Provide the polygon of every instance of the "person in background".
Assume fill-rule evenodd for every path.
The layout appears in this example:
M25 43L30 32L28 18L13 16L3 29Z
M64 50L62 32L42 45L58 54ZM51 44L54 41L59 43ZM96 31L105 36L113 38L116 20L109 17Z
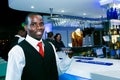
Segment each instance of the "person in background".
M47 33L47 37L46 41L48 41L52 43L54 46L54 36L53 32L49 32Z
M55 49L54 45L50 43L49 42L42 39L42 36L44 32L44 23L41 15L37 13L30 13L26 18L26 23L25 30L27 31L27 35L25 39L20 43L12 48L9 52L8 57L8 62L7 67L6 76L5 80L58 80L59 75L63 74L69 67L71 63L72 59L72 55L66 55L66 58L61 61L58 57L58 56ZM39 48L38 43L41 42L42 44L42 48ZM42 49L43 51L39 53ZM44 54L41 54L42 53Z
M62 40L61 41L62 37L60 33L56 33L55 37L54 35L55 45L56 51L61 51L63 47L64 49L65 47L65 46Z
M25 27L19 26L18 25L16 32L16 34L13 38L10 43L10 49L17 44L24 40L26 36L26 32L24 28Z

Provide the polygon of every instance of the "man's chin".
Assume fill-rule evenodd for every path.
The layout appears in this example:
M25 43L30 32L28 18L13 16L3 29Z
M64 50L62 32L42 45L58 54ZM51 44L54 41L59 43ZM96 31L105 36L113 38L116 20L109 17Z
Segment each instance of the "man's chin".
M40 40L42 38L35 38L36 40Z
M41 36L37 36L36 39L39 40L43 37Z

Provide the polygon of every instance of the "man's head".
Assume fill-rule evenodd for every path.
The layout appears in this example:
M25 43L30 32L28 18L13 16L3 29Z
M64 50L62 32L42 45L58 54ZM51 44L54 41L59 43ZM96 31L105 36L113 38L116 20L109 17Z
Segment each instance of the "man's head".
M22 37L26 37L26 33L25 29L21 26L18 26L16 31L17 35L20 35Z
M26 18L26 23L25 21L26 24L25 29L27 32L27 34L35 39L40 40L41 39L44 32L44 23L41 15L40 15L36 13L33 13L29 14Z
M54 35L53 32L48 32L47 34L48 38L54 39L53 38Z

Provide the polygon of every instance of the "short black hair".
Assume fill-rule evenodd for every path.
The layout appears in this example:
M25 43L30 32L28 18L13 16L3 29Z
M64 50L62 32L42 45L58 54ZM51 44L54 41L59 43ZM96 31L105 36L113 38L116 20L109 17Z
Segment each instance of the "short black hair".
M25 25L29 24L28 23L28 18L33 15L38 15L42 17L39 13L33 12L34 13L30 13L26 16L25 21Z
M53 32L48 32L47 35L48 37L52 37L54 35Z
M20 30L25 31L24 27L20 26L17 26L16 29L16 35Z

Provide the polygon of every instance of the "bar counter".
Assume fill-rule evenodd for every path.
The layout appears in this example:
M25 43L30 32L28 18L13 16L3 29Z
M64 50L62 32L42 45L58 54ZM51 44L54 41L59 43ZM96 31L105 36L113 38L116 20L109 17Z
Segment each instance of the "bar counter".
M100 58L88 57L74 56L73 58L72 65L71 63L69 70L68 68L67 72L60 76L60 80L103 80L103 79L104 76L106 76L106 78L104 80L111 80L109 79L112 78L114 79L111 79L112 80L115 79L113 80L118 80L118 79L120 80L120 77L117 75L120 74L120 60L116 59ZM66 53L60 52L58 52L58 54L61 59L64 58L65 54ZM95 76L97 75L95 74L100 74L100 78L99 75Z

